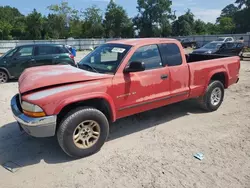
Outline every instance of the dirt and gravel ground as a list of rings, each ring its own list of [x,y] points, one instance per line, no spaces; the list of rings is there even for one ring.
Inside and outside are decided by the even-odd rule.
[[[243,61],[240,78],[240,82],[226,91],[224,103],[218,111],[213,113],[203,113],[193,101],[187,101],[144,113],[120,120],[111,126],[111,131],[108,141],[98,153],[90,157],[78,160],[71,160],[60,149],[55,138],[36,139],[20,132],[10,111],[10,99],[17,91],[17,82],[0,85],[0,165],[10,161],[21,165],[18,171],[12,173],[0,166],[0,188],[53,188],[128,187],[149,187],[172,187],[199,188],[203,187],[238,188],[250,188],[250,79],[250,62]],[[203,152],[205,157],[201,162],[192,156],[198,152]]]

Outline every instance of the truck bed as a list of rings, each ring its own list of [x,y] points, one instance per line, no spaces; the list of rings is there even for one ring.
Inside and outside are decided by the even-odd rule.
[[[199,96],[205,91],[205,87],[208,85],[212,75],[216,72],[220,72],[224,75],[219,75],[225,77],[227,81],[224,84],[225,88],[226,88],[233,84],[237,81],[239,75],[240,63],[239,65],[240,58],[236,56],[231,57],[227,56],[219,55],[201,55],[193,54],[188,57],[190,62],[188,64],[190,72],[190,98]]]
[[[188,54],[187,53],[186,58],[187,63],[191,63],[203,61],[215,59],[219,59],[223,58],[232,57],[228,55],[216,54]]]

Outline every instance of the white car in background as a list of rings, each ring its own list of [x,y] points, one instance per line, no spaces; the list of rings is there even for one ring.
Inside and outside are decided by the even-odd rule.
[[[229,42],[234,42],[235,41],[233,37],[219,37],[218,39],[213,42],[224,42],[222,43]]]

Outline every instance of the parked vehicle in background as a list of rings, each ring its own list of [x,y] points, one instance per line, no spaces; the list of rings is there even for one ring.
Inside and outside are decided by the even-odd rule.
[[[228,57],[217,55],[216,58],[200,54],[191,54],[187,56],[180,43],[173,39],[153,38],[151,39],[132,39],[112,41],[98,47],[79,62],[79,68],[68,66],[45,66],[26,69],[19,79],[19,93],[12,98],[11,103],[12,111],[21,128],[29,134],[35,137],[48,137],[56,135],[60,146],[67,155],[74,157],[85,157],[97,152],[104,144],[108,136],[110,123],[118,119],[142,112],[192,98],[197,98],[203,109],[209,112],[216,111],[223,102],[224,94],[224,89],[239,81],[240,57]]]
[[[178,39],[181,43],[183,47],[184,48],[188,48],[189,47],[195,49],[197,46],[197,42],[195,41],[193,41],[187,38],[182,38],[184,39]]]
[[[74,59],[74,57],[68,49],[64,45],[52,44],[30,44],[18,46],[8,51],[7,53],[0,57],[0,83],[6,83],[9,79],[18,78],[25,69],[31,67],[47,65],[55,65],[59,64],[63,65],[68,64],[74,66],[76,66]]]
[[[237,40],[237,42],[241,42],[244,43],[244,39],[245,38],[241,37]]]
[[[224,42],[211,42],[207,44],[200,48],[193,51],[192,53],[195,54],[212,54],[216,52],[221,46],[223,43]]]
[[[219,37],[218,39],[213,42],[234,42],[235,41],[233,37]]]
[[[227,43],[223,43],[220,47],[215,53],[216,54],[223,54],[233,56],[241,56],[244,49],[244,43],[240,42],[225,42]]]
[[[199,49],[193,51],[194,54],[222,54],[230,56],[241,56],[242,53],[244,48],[244,43],[240,42],[224,42],[226,43],[218,42],[211,42]]]

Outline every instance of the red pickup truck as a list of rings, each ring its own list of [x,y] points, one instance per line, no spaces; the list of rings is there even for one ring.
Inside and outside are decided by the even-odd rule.
[[[109,133],[109,125],[118,119],[145,111],[192,98],[196,98],[205,110],[211,112],[219,108],[223,100],[225,89],[239,80],[240,61],[239,57],[230,57],[215,55],[192,54],[186,55],[180,43],[173,39],[152,38],[148,39],[131,39],[109,42],[97,48],[80,61],[77,68],[68,65],[46,66],[26,69],[19,79],[19,93],[11,99],[12,111],[22,130],[35,137],[48,137],[56,135],[60,145],[66,154],[73,157],[86,157],[96,152],[104,145]]]

